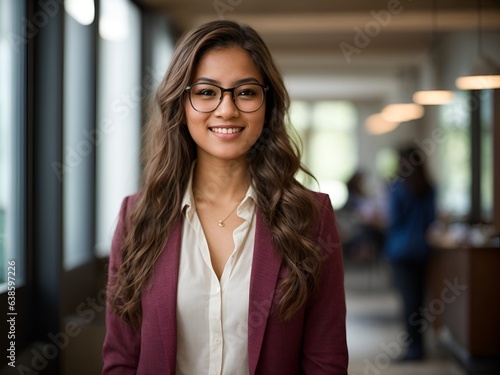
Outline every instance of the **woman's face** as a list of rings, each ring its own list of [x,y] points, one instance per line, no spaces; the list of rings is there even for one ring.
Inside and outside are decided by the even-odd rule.
[[[249,113],[242,112],[236,107],[230,92],[225,92],[221,102],[215,111],[208,113],[197,112],[192,106],[188,97],[186,95],[185,106],[186,120],[189,132],[197,145],[198,158],[203,158],[227,160],[245,159],[245,155],[261,134],[264,124],[266,108],[265,99],[263,104],[257,111]],[[239,47],[229,47],[210,51],[200,60],[191,85],[200,83],[207,84],[213,84],[226,88],[231,88],[243,82],[264,84],[262,76],[252,60],[248,52]],[[193,95],[197,95],[204,100],[206,95],[214,94],[209,90],[204,90],[208,87],[198,85],[191,89]],[[251,92],[242,91],[239,95],[245,100]]]

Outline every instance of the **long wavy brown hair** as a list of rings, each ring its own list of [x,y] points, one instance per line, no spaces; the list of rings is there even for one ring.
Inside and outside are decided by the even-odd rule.
[[[207,52],[216,48],[239,47],[247,51],[270,89],[266,97],[266,111],[264,128],[258,140],[249,150],[247,156],[252,183],[257,195],[257,205],[265,223],[271,230],[274,246],[290,272],[280,285],[282,292],[277,306],[282,319],[287,320],[304,305],[317,286],[321,262],[319,246],[311,237],[311,228],[318,219],[318,207],[311,193],[294,178],[300,170],[313,177],[308,170],[301,165],[299,149],[286,130],[286,123],[289,100],[282,78],[263,40],[252,28],[229,21],[215,21],[203,25],[183,36],[176,47],[170,66],[156,93],[156,115],[147,123],[145,142],[143,188],[128,219],[129,223],[121,251],[122,262],[115,278],[109,282],[109,303],[114,312],[132,326],[140,325],[141,314],[141,293],[150,279],[157,261],[175,224],[181,219],[181,202],[188,185],[190,167],[197,156],[196,146],[187,129],[184,110],[186,97],[185,90],[193,78],[199,61]]]

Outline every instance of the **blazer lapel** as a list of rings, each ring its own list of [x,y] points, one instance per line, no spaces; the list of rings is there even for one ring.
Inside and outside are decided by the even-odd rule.
[[[275,251],[271,232],[265,225],[258,209],[257,211],[255,240],[250,285],[249,298],[248,335],[248,355],[250,375],[255,374],[268,318],[272,304],[281,264],[281,258]],[[176,315],[178,272],[182,233],[182,219],[178,220],[157,262],[154,279],[155,294],[157,294],[157,310],[161,334],[163,341],[168,373],[175,374],[176,365],[177,331]]]
[[[276,252],[273,246],[273,241],[271,232],[265,225],[259,210],[257,209],[255,242],[251,275],[249,297],[248,338],[248,357],[250,374],[253,375],[256,369],[262,345],[265,329],[273,299],[281,264],[281,258]]]
[[[182,232],[182,219],[179,219],[174,228],[157,262],[155,273],[155,292],[157,299],[157,310],[159,321],[159,325],[163,341],[167,365],[166,374],[175,374],[176,366],[177,332],[176,316],[178,273]]]

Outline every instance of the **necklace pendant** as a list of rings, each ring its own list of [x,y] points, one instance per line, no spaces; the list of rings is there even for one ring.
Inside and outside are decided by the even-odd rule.
[[[221,220],[219,220],[219,224],[217,224],[221,227],[224,227],[225,225],[225,223]]]

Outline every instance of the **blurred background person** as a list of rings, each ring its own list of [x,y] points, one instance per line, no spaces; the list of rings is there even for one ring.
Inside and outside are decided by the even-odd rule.
[[[337,217],[339,222],[340,234],[346,258],[356,262],[361,262],[378,259],[383,245],[384,237],[384,220],[380,209],[380,205],[376,198],[366,191],[366,177],[365,172],[361,170],[357,170],[350,178],[346,184],[348,192],[348,197],[345,204],[337,214]]]
[[[408,345],[406,354],[399,359],[404,360],[420,360],[424,357],[423,328],[417,323],[421,319],[419,309],[423,304],[424,284],[426,272],[426,267],[430,253],[430,247],[426,239],[426,233],[430,225],[435,220],[435,190],[429,179],[424,166],[425,162],[423,152],[412,146],[399,149],[399,164],[397,176],[389,186],[389,202],[388,225],[385,248],[386,254],[394,273],[394,281],[402,299],[403,305],[403,315],[406,329],[408,333]]]

